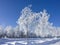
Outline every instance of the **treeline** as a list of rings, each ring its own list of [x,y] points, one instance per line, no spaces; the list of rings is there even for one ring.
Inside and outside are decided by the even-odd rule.
[[[49,19],[50,15],[45,11],[47,10],[45,10],[38,12],[32,12],[31,8],[29,7],[24,7],[26,8],[22,9],[21,14],[17,21],[15,22],[17,22],[17,26],[16,27],[8,26],[4,28],[2,27],[4,26],[0,26],[0,38],[47,38],[60,37],[60,27],[57,27],[53,26],[53,23],[49,22]]]
[[[15,34],[15,32],[9,34],[5,33],[0,34],[0,38],[51,38],[55,37],[60,38],[60,36],[54,36],[48,35],[44,37],[40,36],[35,35],[37,34],[27,32],[27,34],[23,34],[25,33],[21,31],[19,34]]]
[[[0,34],[0,38],[36,38],[37,37],[36,34],[30,33],[28,35],[28,31],[27,34],[23,34],[25,33],[21,31],[19,34],[19,31],[17,35],[15,32],[9,34],[5,33]]]

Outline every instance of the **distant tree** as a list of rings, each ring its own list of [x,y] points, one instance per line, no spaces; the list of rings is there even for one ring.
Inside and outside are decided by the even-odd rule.
[[[14,31],[12,27],[11,26],[7,26],[5,29],[6,33],[6,36],[12,38],[14,34]]]

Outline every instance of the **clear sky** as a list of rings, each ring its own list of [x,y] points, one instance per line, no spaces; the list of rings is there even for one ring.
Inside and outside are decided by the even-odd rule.
[[[49,14],[50,14],[50,18],[49,21],[52,22],[53,22],[54,26],[60,26],[60,0],[0,0],[0,25],[6,26],[9,25],[16,26],[17,25],[16,22],[20,15],[20,11],[25,7],[31,4],[32,6],[32,8],[31,8],[34,12],[38,12],[44,10],[42,9],[46,9]]]

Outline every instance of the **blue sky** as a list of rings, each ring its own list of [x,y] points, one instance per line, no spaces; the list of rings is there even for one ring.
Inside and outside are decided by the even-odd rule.
[[[38,12],[44,10],[42,9],[46,9],[49,14],[50,14],[50,18],[49,21],[52,22],[53,22],[54,26],[60,26],[60,0],[0,0],[0,25],[6,26],[9,25],[16,26],[17,25],[16,22],[20,15],[21,10],[25,7],[31,4],[32,5],[31,9],[35,12]]]

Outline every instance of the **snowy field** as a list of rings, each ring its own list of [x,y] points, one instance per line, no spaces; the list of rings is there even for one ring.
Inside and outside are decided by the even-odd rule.
[[[43,39],[37,38],[31,38],[25,39],[27,38],[22,38],[18,39],[14,38],[15,39],[0,39],[0,45],[60,45],[60,38],[56,39],[58,38],[47,38]]]

